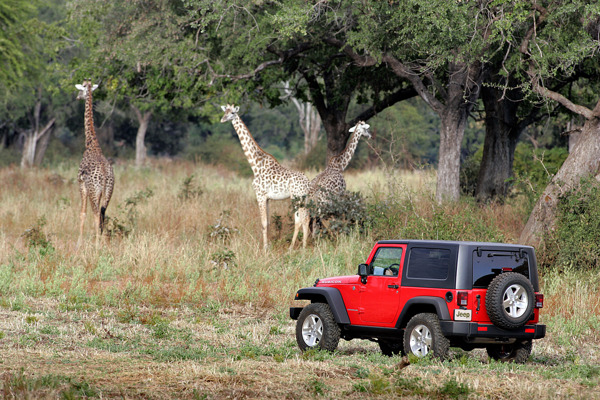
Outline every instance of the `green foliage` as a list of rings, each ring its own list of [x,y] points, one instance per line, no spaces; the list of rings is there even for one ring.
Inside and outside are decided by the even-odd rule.
[[[513,168],[515,185],[518,193],[531,194],[536,200],[540,193],[542,192],[559,169],[568,155],[568,150],[564,147],[554,147],[549,149],[541,148],[534,149],[531,144],[520,142],[517,146],[515,152]]]
[[[367,204],[368,225],[374,238],[378,240],[383,239],[401,238],[406,239],[455,240],[466,240],[500,242],[506,240],[504,235],[491,216],[484,217],[486,210],[481,208],[470,199],[464,199],[456,203],[450,203],[438,204],[435,200],[413,192],[401,186],[395,187],[395,182],[389,182],[390,192],[381,198],[375,198]]]
[[[546,232],[545,239],[546,248],[544,259],[546,263],[560,267],[571,266],[577,269],[588,270],[598,270],[600,266],[600,184],[594,178],[587,178],[582,180],[579,186],[573,190],[564,194],[560,197],[557,212],[557,218],[555,230],[550,232]]]
[[[359,192],[352,192],[346,191],[341,194],[326,193],[324,201],[316,203],[313,199],[306,202],[305,207],[309,210],[311,218],[316,218],[320,221],[316,228],[315,234],[333,238],[343,234],[348,234],[353,230],[362,231],[367,218],[365,201]]]
[[[231,221],[231,212],[228,210],[224,210],[219,217],[214,225],[209,225],[209,231],[207,235],[211,240],[215,240],[223,244],[228,243],[233,235],[239,232],[238,229],[230,226],[229,225]]]
[[[194,178],[196,177],[192,174],[183,179],[180,190],[178,194],[178,198],[183,201],[199,198],[204,192],[204,190],[201,186],[194,182]]]
[[[137,209],[138,205],[148,202],[146,201],[154,195],[152,188],[146,188],[135,193],[124,201],[124,203],[117,206],[117,212],[115,216],[106,216],[106,230],[109,236],[121,237],[125,237],[129,235],[135,227],[139,213]]]
[[[24,232],[21,236],[26,240],[29,247],[30,248],[38,249],[41,255],[47,254],[53,252],[54,249],[51,242],[43,231],[43,229],[47,222],[45,217],[42,216],[37,220],[35,224]]]

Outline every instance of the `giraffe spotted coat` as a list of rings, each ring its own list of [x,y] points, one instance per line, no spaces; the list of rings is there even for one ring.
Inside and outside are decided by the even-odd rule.
[[[114,186],[114,173],[111,165],[104,156],[100,147],[94,130],[93,111],[92,91],[96,89],[98,85],[92,85],[90,80],[86,80],[80,85],[75,85],[79,92],[77,99],[85,100],[85,112],[84,116],[85,126],[85,149],[82,160],[79,167],[78,178],[79,187],[82,203],[80,214],[80,233],[77,246],[81,244],[88,200],[93,212],[96,229],[96,244],[103,232],[105,217],[105,212],[111,198]]]
[[[239,108],[232,105],[222,106],[224,114],[221,120],[222,124],[230,120],[240,140],[243,150],[253,172],[254,176],[252,184],[256,195],[261,217],[263,240],[263,247],[266,251],[268,243],[268,200],[280,200],[288,198],[301,200],[308,195],[310,181],[303,173],[289,169],[283,166],[271,155],[263,150],[256,142],[238,114]],[[295,213],[295,227],[290,249],[294,246],[300,227],[303,229],[303,247],[306,247],[309,225],[309,216],[306,208],[299,208]]]

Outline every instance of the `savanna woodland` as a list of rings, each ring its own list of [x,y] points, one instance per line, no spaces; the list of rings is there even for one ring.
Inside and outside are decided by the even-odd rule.
[[[5,398],[400,398],[600,398],[600,3],[595,0],[403,0],[399,1],[293,0],[1,0],[0,15],[0,390]],[[376,240],[396,238],[466,240],[528,244],[536,247],[544,304],[540,321],[548,326],[546,338],[536,341],[530,359],[522,365],[489,361],[484,352],[453,349],[449,360],[388,358],[370,341],[342,342],[336,352],[298,351],[288,310],[297,289],[312,285],[316,278],[355,274]],[[285,167],[313,179],[349,144],[350,129],[362,120],[369,124],[370,137],[362,137],[343,175],[347,189],[309,212],[327,223],[313,225],[307,245],[288,250],[294,228],[294,201],[272,201],[266,221],[262,221],[252,180],[262,164],[251,163],[231,122],[220,123],[226,104],[235,105],[255,144]],[[111,192],[82,210],[79,177],[92,164],[115,177]],[[263,249],[263,222],[268,222],[268,245]],[[103,222],[102,237],[97,237],[99,219]]]

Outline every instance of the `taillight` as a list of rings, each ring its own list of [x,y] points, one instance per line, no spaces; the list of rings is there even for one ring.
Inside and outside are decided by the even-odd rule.
[[[457,294],[457,305],[460,306],[467,306],[468,304],[468,292],[462,291],[458,291]]]
[[[542,294],[535,294],[535,308],[543,308],[544,295]]]

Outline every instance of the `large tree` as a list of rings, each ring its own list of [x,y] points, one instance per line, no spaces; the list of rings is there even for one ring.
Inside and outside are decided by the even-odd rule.
[[[194,113],[205,92],[195,73],[183,67],[187,63],[193,63],[194,55],[191,51],[189,24],[182,2],[161,0],[124,2],[115,0],[100,3],[93,0],[85,0],[72,4],[72,21],[79,26],[79,33],[89,52],[88,57],[82,61],[76,74],[77,78],[91,77],[96,82],[100,82],[102,90],[124,110],[130,109],[132,117],[137,123],[138,127],[135,144],[136,152],[136,165],[143,165],[146,159],[145,136],[152,119],[168,114],[171,119],[180,117],[186,113]]]
[[[470,2],[429,1],[410,0],[399,4],[384,2],[369,2],[358,5],[352,15],[353,24],[345,38],[337,34],[324,39],[334,45],[354,60],[356,66],[367,67],[379,66],[390,71],[403,80],[409,82],[421,98],[439,115],[441,123],[436,196],[438,201],[459,199],[460,193],[459,179],[461,146],[468,117],[478,99],[483,70],[489,52],[494,52],[491,23],[496,13],[501,12],[488,1]]]
[[[349,135],[348,129],[360,120],[366,120],[399,101],[415,96],[416,91],[384,67],[374,65],[367,68],[358,66],[333,43],[323,40],[337,33],[343,37],[352,18],[353,3],[348,1],[326,4],[322,2],[314,4],[298,0],[290,0],[283,2],[229,1],[193,0],[185,3],[191,7],[189,19],[195,29],[191,46],[196,49],[198,56],[191,62],[217,91],[222,91],[226,100],[237,102],[252,99],[275,107],[282,102],[281,94],[282,82],[289,82],[288,88],[295,99],[305,102],[309,102],[317,109],[327,135],[327,151],[328,157],[338,154],[344,149]],[[349,106],[354,99],[363,106],[350,116]]]
[[[0,38],[0,48],[3,54],[1,59],[0,86],[4,91],[0,105],[0,120],[4,120],[10,133],[22,147],[21,167],[25,168],[41,164],[51,133],[57,118],[62,118],[70,109],[64,105],[67,100],[64,89],[61,84],[66,71],[62,67],[69,59],[68,43],[63,39],[66,35],[63,25],[65,14],[64,5],[59,1],[45,3],[10,1],[0,6],[0,19],[6,28]],[[7,10],[17,10],[10,18],[7,14]],[[9,46],[5,44],[12,40]]]
[[[540,243],[546,233],[551,232],[554,227],[557,206],[560,196],[574,189],[583,177],[598,174],[600,163],[600,98],[597,93],[590,93],[588,97],[575,99],[568,94],[554,91],[545,84],[548,79],[559,77],[567,78],[575,74],[578,69],[589,70],[587,74],[597,79],[600,45],[600,3],[573,0],[564,2],[560,1],[552,1],[531,4],[524,2],[529,29],[519,45],[521,61],[530,83],[529,87],[532,93],[551,102],[556,102],[571,112],[582,117],[585,121],[576,144],[563,164],[544,191],[536,204],[520,237],[521,243],[536,245]],[[586,78],[579,82],[579,87],[595,87]],[[518,10],[508,18],[523,18],[523,13]]]

